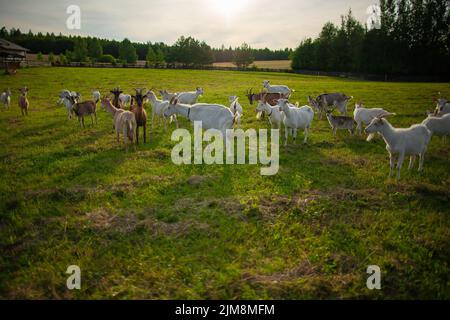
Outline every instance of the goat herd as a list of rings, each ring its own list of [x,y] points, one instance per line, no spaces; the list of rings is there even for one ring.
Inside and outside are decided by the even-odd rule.
[[[390,156],[390,176],[391,178],[397,159],[397,178],[400,178],[400,173],[405,156],[410,156],[409,170],[413,167],[417,156],[419,156],[419,171],[423,169],[424,156],[433,134],[445,138],[450,132],[450,103],[445,99],[437,99],[436,111],[428,112],[428,116],[421,124],[417,124],[405,129],[394,128],[385,118],[394,114],[380,108],[365,108],[361,103],[357,103],[352,117],[346,116],[348,102],[352,97],[339,93],[325,93],[316,98],[308,97],[309,105],[300,107],[288,102],[293,91],[289,87],[281,85],[272,85],[267,80],[263,82],[264,89],[258,95],[249,90],[246,95],[251,105],[257,103],[256,111],[258,120],[266,114],[273,129],[280,129],[284,124],[285,130],[285,145],[287,145],[289,134],[296,140],[298,130],[304,130],[304,142],[307,142],[308,132],[311,127],[315,110],[320,116],[320,120],[325,113],[334,134],[340,129],[348,130],[352,134],[356,131],[362,135],[362,125],[366,126],[365,132],[369,134],[368,142],[379,132],[386,143],[386,148]],[[149,100],[152,105],[152,130],[157,117],[167,126],[167,121],[174,122],[178,128],[177,114],[193,122],[201,120],[203,129],[215,129],[221,131],[225,138],[227,130],[239,125],[243,114],[243,109],[237,96],[230,96],[230,108],[219,104],[197,103],[198,98],[205,93],[201,87],[192,92],[170,93],[166,90],[160,91],[162,99],[158,98],[152,90],[136,89],[135,95],[124,94],[119,88],[113,88],[111,97],[102,97],[99,91],[92,92],[93,100],[83,102],[79,93],[66,90],[60,91],[58,103],[66,107],[70,119],[74,113],[78,118],[81,126],[84,127],[84,117],[90,115],[93,125],[96,120],[96,106],[100,102],[102,108],[112,115],[114,127],[118,143],[122,131],[127,151],[129,142],[139,144],[139,128],[143,127],[143,139],[146,143],[147,112],[144,107],[145,100]],[[18,103],[23,116],[28,114],[29,102],[27,97],[28,87],[23,87],[20,91]],[[1,93],[0,100],[6,108],[10,106],[12,92],[8,89]],[[334,108],[338,110],[342,115],[333,115]],[[129,111],[125,110],[129,105]]]

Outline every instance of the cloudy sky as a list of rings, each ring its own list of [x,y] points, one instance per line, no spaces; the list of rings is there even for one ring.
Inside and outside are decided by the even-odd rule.
[[[147,42],[145,41],[172,43],[181,35],[190,35],[215,47],[222,45],[236,46],[245,41],[255,48],[274,48],[296,47],[301,40],[318,35],[323,24],[328,21],[339,23],[341,14],[346,13],[350,7],[357,19],[365,23],[368,17],[367,8],[379,0],[171,0],[13,0],[0,0],[0,24],[9,28],[18,27],[23,31],[33,30],[34,31],[88,35],[111,39],[121,40],[126,37],[134,41]],[[65,11],[69,5],[78,5],[81,10],[81,30],[67,30],[66,21],[69,16]]]

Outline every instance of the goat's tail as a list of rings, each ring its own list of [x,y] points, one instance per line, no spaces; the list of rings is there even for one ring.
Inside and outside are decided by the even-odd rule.
[[[125,120],[126,128],[126,134],[129,139],[133,141],[131,142],[135,142],[134,134],[135,132],[132,119],[127,119]]]

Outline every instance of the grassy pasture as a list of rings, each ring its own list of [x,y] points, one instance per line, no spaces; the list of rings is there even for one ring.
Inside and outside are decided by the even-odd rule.
[[[98,111],[99,124],[92,128],[88,118],[86,130],[80,129],[76,120],[67,120],[65,107],[56,107],[57,93],[64,88],[80,91],[86,100],[95,88],[103,93],[118,85],[129,93],[133,87],[164,88],[176,91],[203,86],[206,95],[200,100],[225,104],[230,94],[239,94],[245,110],[243,128],[266,128],[269,124],[255,119],[254,107],[250,107],[243,94],[249,87],[260,88],[264,78],[297,89],[293,100],[305,104],[307,95],[341,90],[372,107],[383,107],[399,115],[390,119],[395,126],[408,126],[423,120],[425,110],[434,107],[430,98],[438,92],[450,96],[450,84],[391,83],[369,82],[297,75],[208,71],[44,68],[22,69],[15,77],[0,75],[0,88],[11,87],[14,93],[11,110],[0,110],[0,298],[137,299],[250,299],[367,298],[371,299],[450,298],[449,274],[450,246],[449,188],[450,184],[450,146],[437,138],[432,139],[423,173],[403,171],[401,182],[388,179],[388,159],[384,142],[379,139],[370,143],[341,131],[334,140],[327,121],[315,119],[308,145],[292,145],[280,149],[280,172],[274,177],[261,177],[258,166],[177,166],[171,163],[170,153],[174,143],[161,126],[149,134],[150,142],[127,154],[115,142],[110,115],[102,110]],[[82,288],[78,292],[66,290],[66,267],[76,264],[82,268]],[[382,290],[369,291],[366,287],[367,265],[379,265],[382,271]],[[30,115],[23,118],[17,105],[17,87],[29,86]],[[184,119],[181,127],[190,127]]]

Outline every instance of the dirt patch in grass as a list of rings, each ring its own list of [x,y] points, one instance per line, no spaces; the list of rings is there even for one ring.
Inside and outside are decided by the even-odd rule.
[[[14,117],[8,119],[8,125],[12,128],[16,128],[22,125],[23,123],[23,119]]]
[[[178,237],[185,236],[194,231],[207,231],[210,227],[208,224],[199,222],[192,220],[186,220],[173,223],[167,223],[156,219],[152,217],[140,221],[134,213],[122,214],[116,214],[105,208],[100,208],[90,212],[86,213],[85,217],[93,229],[104,231],[112,231],[126,234],[134,231],[139,228],[144,228],[155,236],[164,236],[166,235]]]
[[[248,285],[258,290],[263,290],[269,293],[273,298],[282,299],[292,299],[295,297],[302,297],[302,299],[321,298],[350,298],[351,294],[348,289],[356,283],[361,282],[360,276],[355,273],[326,275],[322,274],[320,270],[311,265],[307,262],[303,261],[300,265],[294,268],[268,275],[258,274],[244,274],[238,285]]]
[[[37,198],[45,197],[54,199],[58,199],[65,196],[70,195],[86,195],[90,193],[100,194],[108,192],[118,193],[122,192],[123,193],[129,192],[133,190],[147,185],[156,182],[160,183],[168,179],[167,177],[157,176],[151,176],[144,179],[116,183],[108,186],[84,187],[58,188],[53,188],[34,190],[25,190],[23,193],[25,197],[30,198],[36,197]]]
[[[206,182],[211,180],[211,177],[207,176],[201,176],[196,175],[189,177],[186,182],[188,185],[193,186],[198,186],[203,184]]]
[[[153,150],[137,151],[137,156],[141,158],[149,158],[153,159],[162,160],[169,159],[171,156],[171,154],[169,150],[165,149],[157,149]]]
[[[260,274],[244,273],[242,277],[242,281],[255,283],[259,284],[276,283],[287,281],[292,281],[304,277],[308,276],[317,275],[320,270],[315,266],[308,260],[306,259],[301,261],[299,265],[293,268],[270,274]]]

